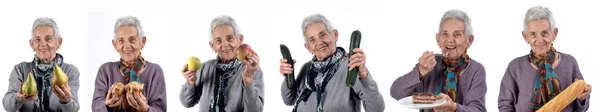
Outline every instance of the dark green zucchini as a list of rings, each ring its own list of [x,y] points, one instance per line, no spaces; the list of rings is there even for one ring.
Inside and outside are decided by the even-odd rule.
[[[289,50],[284,44],[280,44],[280,50],[282,54],[284,60],[285,59],[286,59],[288,64],[290,64],[292,69],[294,68],[294,63]],[[285,76],[286,84],[288,89],[292,89],[292,87],[295,82],[295,79],[294,72],[293,70],[291,74],[287,74],[285,75],[286,77]]]
[[[361,37],[361,32],[358,30],[356,30],[352,32],[351,36],[351,40],[349,50],[348,58],[352,56],[354,54],[353,49],[358,48],[360,47]],[[355,83],[356,77],[357,79],[358,71],[358,67],[355,67],[353,70],[349,71],[348,72],[346,82],[346,84],[348,88],[352,88]]]

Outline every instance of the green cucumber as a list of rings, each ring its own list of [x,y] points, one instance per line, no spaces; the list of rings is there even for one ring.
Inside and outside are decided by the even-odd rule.
[[[349,50],[348,58],[352,56],[354,54],[353,49],[358,48],[360,47],[361,37],[361,32],[358,30],[356,30],[352,32],[351,36],[351,40]],[[356,77],[357,79],[358,71],[358,67],[355,67],[353,70],[349,71],[348,72],[346,80],[346,84],[348,88],[352,88],[355,83]],[[350,67],[349,68],[350,70]]]
[[[284,59],[286,59],[288,64],[290,64],[292,69],[294,68],[294,63],[289,50],[288,47],[283,44],[280,44],[280,50]],[[285,76],[286,84],[288,89],[292,89],[294,82],[295,84],[295,79],[294,72],[293,70],[291,74],[285,74],[286,78]]]

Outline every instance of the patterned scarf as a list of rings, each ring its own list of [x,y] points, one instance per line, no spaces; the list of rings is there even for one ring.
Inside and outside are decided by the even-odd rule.
[[[547,54],[539,55],[534,54],[532,50],[528,57],[530,63],[534,64],[537,68],[538,75],[536,75],[536,79],[534,84],[534,90],[532,96],[531,104],[530,108],[534,110],[541,108],[544,104],[548,102],[561,92],[556,72],[553,70],[552,65],[555,61],[556,56],[558,52],[552,47]]]
[[[219,63],[216,65],[217,71],[216,69],[217,80],[213,82],[215,86],[213,92],[212,96],[209,103],[210,107],[209,111],[212,112],[225,112],[225,110],[224,110],[227,99],[226,95],[228,94],[227,88],[229,79],[233,76],[237,74],[239,70],[244,68],[242,66],[241,68],[242,62],[236,59],[233,59],[235,60],[228,62],[230,63],[224,64]],[[217,62],[221,61],[220,60],[217,56]]]
[[[56,64],[59,66],[61,66],[63,62],[63,56],[58,53],[56,53],[56,57],[49,63],[42,63],[42,62],[38,57],[34,56],[34,58],[32,62],[32,69],[29,70],[34,74],[34,75],[36,79],[36,83],[39,85],[37,87],[38,91],[38,96],[39,97],[34,100],[34,112],[48,112],[49,110],[49,98],[52,90],[51,85],[51,78],[53,75],[54,65]]]
[[[139,55],[137,59],[135,61],[131,62],[124,61],[122,58],[119,62],[120,64],[119,69],[122,74],[124,84],[128,84],[130,82],[135,82],[133,81],[140,82],[141,82],[138,76],[138,74],[146,64],[147,63],[144,58],[140,55]],[[130,112],[134,111],[138,111],[128,105],[127,100],[123,100],[122,104],[116,109],[112,111],[117,111],[119,112],[126,111]]]
[[[326,86],[328,82],[338,70],[340,63],[345,58],[346,54],[345,50],[341,47],[337,47],[335,52],[332,56],[328,58],[323,61],[318,61],[315,56],[310,62],[312,66],[309,67],[308,71],[304,72],[305,73],[305,85],[306,87],[301,93],[294,105],[293,112],[297,111],[298,104],[302,101],[306,102],[309,97],[313,91],[317,92],[316,100],[317,98],[317,107],[316,112],[323,112],[322,95]]]
[[[461,74],[462,70],[466,68],[468,65],[471,59],[469,57],[466,52],[457,59],[455,59],[443,58],[442,68],[444,72],[444,74],[441,78],[446,80],[441,80],[437,90],[435,92],[436,95],[442,93],[447,94],[455,103],[457,100],[457,86],[459,75]]]

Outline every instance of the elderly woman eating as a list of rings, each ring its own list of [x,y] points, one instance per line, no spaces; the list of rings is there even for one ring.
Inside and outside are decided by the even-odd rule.
[[[285,104],[293,107],[293,112],[361,112],[361,102],[362,102],[366,112],[382,112],[385,106],[381,95],[378,90],[377,84],[373,79],[365,64],[366,60],[366,56],[361,48],[350,49],[356,53],[350,57],[346,56],[346,52],[343,48],[336,45],[338,38],[338,31],[332,27],[332,23],[321,14],[314,14],[305,18],[302,23],[302,29],[305,41],[304,45],[308,51],[314,55],[311,61],[305,63],[302,67],[293,87],[288,89],[285,81],[282,83],[281,90],[282,97]],[[356,82],[350,89],[345,83],[349,69],[349,67],[353,69],[358,69],[359,76]],[[291,61],[295,62],[295,60],[280,59],[280,74],[289,74],[293,73],[292,65],[286,62]]]
[[[115,36],[112,42],[114,49],[120,54],[120,60],[116,62],[107,62],[100,66],[96,77],[95,88],[92,103],[92,110],[95,112],[105,112],[109,111],[114,112],[120,112],[124,111],[129,112],[163,112],[167,111],[166,92],[165,81],[162,69],[158,64],[152,63],[146,60],[141,56],[141,52],[146,43],[146,38],[140,22],[136,17],[130,16],[126,16],[118,19],[115,24],[114,29]],[[125,88],[121,87],[126,84]]]
[[[64,58],[61,54],[57,53],[57,50],[61,47],[63,38],[61,37],[59,29],[56,23],[52,18],[43,17],[35,19],[32,29],[32,36],[29,42],[32,49],[35,53],[33,60],[30,62],[23,62],[15,65],[13,70],[8,79],[9,81],[8,90],[3,99],[3,105],[5,110],[9,112],[21,111],[22,112],[41,112],[56,111],[75,112],[79,110],[78,94],[79,82],[79,71],[74,65],[63,62]],[[62,84],[50,80],[53,78],[60,77],[64,77],[65,74],[68,79],[67,82],[61,82]],[[30,89],[21,89],[24,88],[29,88],[37,90],[35,91],[30,91]],[[31,83],[25,83],[31,81]]]
[[[189,109],[200,102],[200,112],[262,112],[264,103],[264,91],[263,74],[259,66],[260,59],[256,52],[246,55],[247,59],[241,59],[236,58],[236,51],[238,47],[242,45],[244,38],[237,24],[231,16],[220,16],[213,19],[210,27],[211,39],[209,44],[213,51],[218,54],[217,58],[202,63],[201,67],[198,71],[194,70],[188,70],[187,64],[182,71],[182,75],[188,81],[182,85],[179,97],[182,104]]]
[[[485,96],[487,89],[486,85],[485,72],[483,65],[473,59],[471,59],[467,53],[468,48],[470,47],[474,39],[473,32],[471,25],[470,19],[465,12],[458,10],[448,10],[442,17],[440,23],[439,30],[436,36],[437,43],[443,54],[435,54],[431,51],[427,51],[422,54],[412,71],[396,79],[390,89],[390,93],[393,98],[397,100],[406,97],[419,93],[433,93],[437,99],[445,98],[446,102],[432,109],[424,109],[420,111],[428,112],[432,110],[436,112],[444,112],[448,111],[453,112],[482,112],[486,111],[485,104]]]
[[[577,80],[584,80],[579,68],[576,59],[571,55],[558,51],[553,47],[553,43],[556,38],[558,31],[552,13],[547,7],[537,6],[529,9],[526,13],[523,25],[524,30],[522,32],[523,39],[529,44],[531,49],[529,54],[522,56],[516,58],[509,63],[501,83],[500,91],[498,101],[498,107],[501,112],[528,112],[538,110],[573,83]],[[589,101],[592,87],[587,84],[582,94],[577,94],[577,98],[573,101],[565,102],[569,104],[561,112],[582,112],[587,110],[590,106]]]

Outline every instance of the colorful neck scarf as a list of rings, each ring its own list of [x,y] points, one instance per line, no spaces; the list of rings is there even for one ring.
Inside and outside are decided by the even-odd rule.
[[[534,110],[541,108],[544,104],[548,102],[561,92],[556,72],[553,70],[552,65],[555,61],[556,56],[558,52],[552,47],[547,54],[539,55],[534,54],[532,50],[528,57],[530,63],[534,64],[537,68],[538,75],[536,77],[533,94],[532,95],[531,104],[530,108]]]
[[[146,63],[147,63],[144,58],[140,55],[139,55],[137,59],[135,61],[131,62],[124,61],[122,58],[119,62],[120,64],[119,69],[122,74],[124,84],[128,84],[130,82],[141,82],[138,76],[143,67],[145,67]],[[129,112],[134,111],[138,111],[128,105],[127,100],[123,100],[122,104],[116,109],[113,111],[127,111]]]
[[[300,96],[296,101],[294,105],[293,112],[296,112],[298,104],[302,101],[306,101],[312,92],[315,91],[317,92],[317,108],[316,112],[323,112],[323,103],[321,102],[323,93],[326,86],[328,82],[333,76],[337,71],[341,62],[345,58],[346,54],[345,50],[341,47],[337,47],[334,54],[323,61],[318,61],[315,56],[311,61],[311,65],[305,75],[305,84],[306,88],[302,91]],[[314,80],[320,81],[318,82]]]
[[[469,57],[466,52],[457,59],[453,59],[443,58],[442,68],[444,72],[444,74],[441,79],[445,79],[440,81],[440,84],[435,92],[436,95],[440,93],[442,93],[447,94],[455,103],[457,100],[457,85],[459,77],[459,76],[464,68],[465,69],[468,65],[471,59]]]
[[[34,74],[34,75],[36,79],[36,83],[39,85],[37,86],[38,92],[38,96],[39,97],[34,100],[34,112],[45,112],[49,111],[49,97],[51,93],[52,89],[51,88],[51,78],[53,75],[54,65],[56,64],[59,66],[61,66],[63,62],[63,57],[60,53],[56,53],[56,57],[49,63],[42,63],[41,59],[35,56],[32,62],[32,69],[29,70]]]
[[[215,82],[214,80],[215,87],[213,91],[213,93],[209,103],[210,107],[209,111],[212,112],[225,112],[225,110],[224,110],[227,99],[226,95],[228,94],[227,88],[229,79],[236,74],[240,70],[238,69],[242,69],[241,65],[243,64],[242,62],[236,59],[233,60],[228,63],[224,64],[218,63],[216,66],[217,70],[216,71],[217,80]],[[217,58],[217,62],[219,62],[220,58]]]

